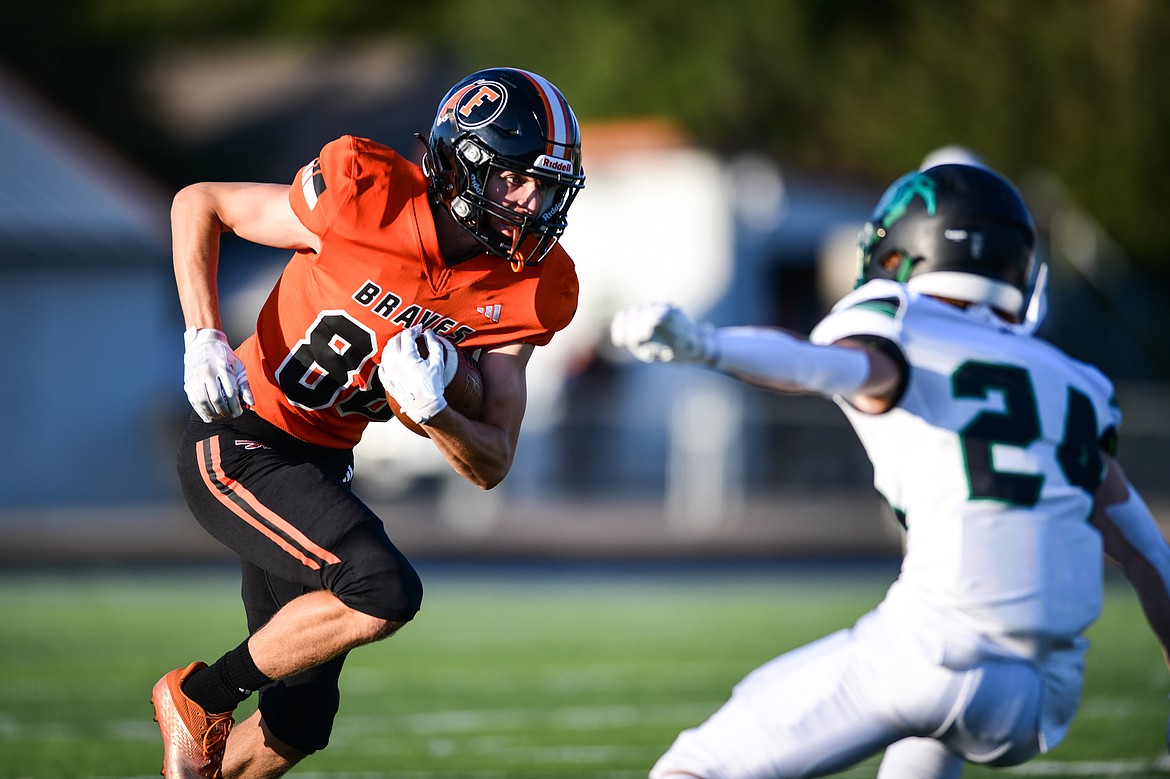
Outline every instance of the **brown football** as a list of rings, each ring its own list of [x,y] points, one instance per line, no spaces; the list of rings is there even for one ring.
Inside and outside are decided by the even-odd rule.
[[[483,398],[483,380],[477,362],[466,350],[456,347],[454,351],[458,357],[458,364],[455,374],[445,389],[444,396],[449,406],[469,419],[478,420],[482,412]],[[419,425],[402,412],[400,406],[388,393],[387,400],[393,414],[405,427],[421,436],[429,437],[424,426]],[[427,355],[426,343],[421,337],[416,341],[421,356],[425,359]]]

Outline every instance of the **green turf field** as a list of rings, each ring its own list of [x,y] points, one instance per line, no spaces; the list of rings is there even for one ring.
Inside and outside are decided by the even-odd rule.
[[[353,653],[343,680],[343,704],[330,749],[302,764],[296,775],[325,777],[631,779],[642,776],[679,730],[698,722],[719,705],[738,678],[773,655],[849,623],[877,601],[893,573],[889,565],[856,570],[828,565],[820,574],[809,564],[734,571],[728,568],[609,568],[470,568],[420,564],[428,589],[420,618],[391,640]],[[157,774],[161,752],[148,700],[151,685],[163,672],[197,658],[210,661],[243,638],[232,569],[164,572],[22,572],[0,576],[0,777],[145,777]],[[1104,617],[1093,629],[1085,704],[1067,740],[1053,755],[1012,771],[969,768],[964,776],[1125,777],[1170,776],[1162,754],[1170,676],[1127,587],[1111,584]],[[842,775],[874,776],[876,759]]]

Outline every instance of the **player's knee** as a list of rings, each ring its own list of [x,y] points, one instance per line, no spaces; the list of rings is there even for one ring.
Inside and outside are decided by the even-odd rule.
[[[332,584],[331,590],[343,603],[362,616],[355,620],[357,630],[370,641],[380,640],[391,635],[415,616],[421,607],[423,590],[420,578],[411,566],[403,560],[394,567],[361,571],[349,571]]]
[[[402,621],[391,620],[373,616],[355,611],[351,622],[357,643],[364,644],[379,641],[389,637],[398,631],[406,622]]]
[[[959,718],[942,740],[953,750],[970,762],[1001,767],[1016,765],[1031,759],[1040,752],[1040,718],[1044,687],[1042,678],[1034,667],[1022,662],[1002,661],[985,663],[969,672],[974,681],[973,690]]]

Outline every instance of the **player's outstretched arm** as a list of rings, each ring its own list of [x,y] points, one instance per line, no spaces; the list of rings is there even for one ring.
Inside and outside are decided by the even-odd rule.
[[[1128,481],[1119,463],[1112,457],[1105,455],[1107,466],[1106,476],[1096,494],[1096,506],[1092,521],[1102,534],[1105,553],[1123,572],[1137,594],[1147,620],[1160,643],[1170,666],[1170,549],[1156,521],[1141,497]]]
[[[1148,623],[1160,643],[1166,663],[1170,666],[1170,549],[1156,521],[1140,496],[1128,481],[1119,463],[1106,454],[1106,476],[1096,494],[1096,508],[1092,521],[1101,532],[1106,556],[1120,568],[1136,592]],[[1170,725],[1167,729],[1167,749],[1170,750]]]
[[[636,358],[645,362],[698,362],[749,383],[784,392],[813,392],[828,396],[839,395],[847,397],[864,412],[879,413],[888,409],[902,386],[904,368],[884,353],[847,339],[832,345],[811,344],[806,338],[776,328],[756,327],[713,328],[709,324],[696,322],[674,305],[657,303],[624,309],[615,316],[611,324],[611,338],[615,345],[629,349]]]

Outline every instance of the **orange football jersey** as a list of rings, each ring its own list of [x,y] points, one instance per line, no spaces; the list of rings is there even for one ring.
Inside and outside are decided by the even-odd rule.
[[[423,171],[390,148],[366,139],[344,136],[324,146],[318,158],[301,169],[289,192],[291,206],[302,222],[321,238],[321,253],[299,252],[292,257],[259,314],[255,333],[236,350],[246,367],[258,415],[304,441],[335,448],[354,447],[368,422],[392,418],[376,370],[385,343],[404,328],[421,324],[465,348],[489,348],[519,341],[542,346],[571,321],[577,307],[578,284],[573,262],[559,244],[539,265],[514,272],[507,260],[484,254],[449,267],[441,260]]]

